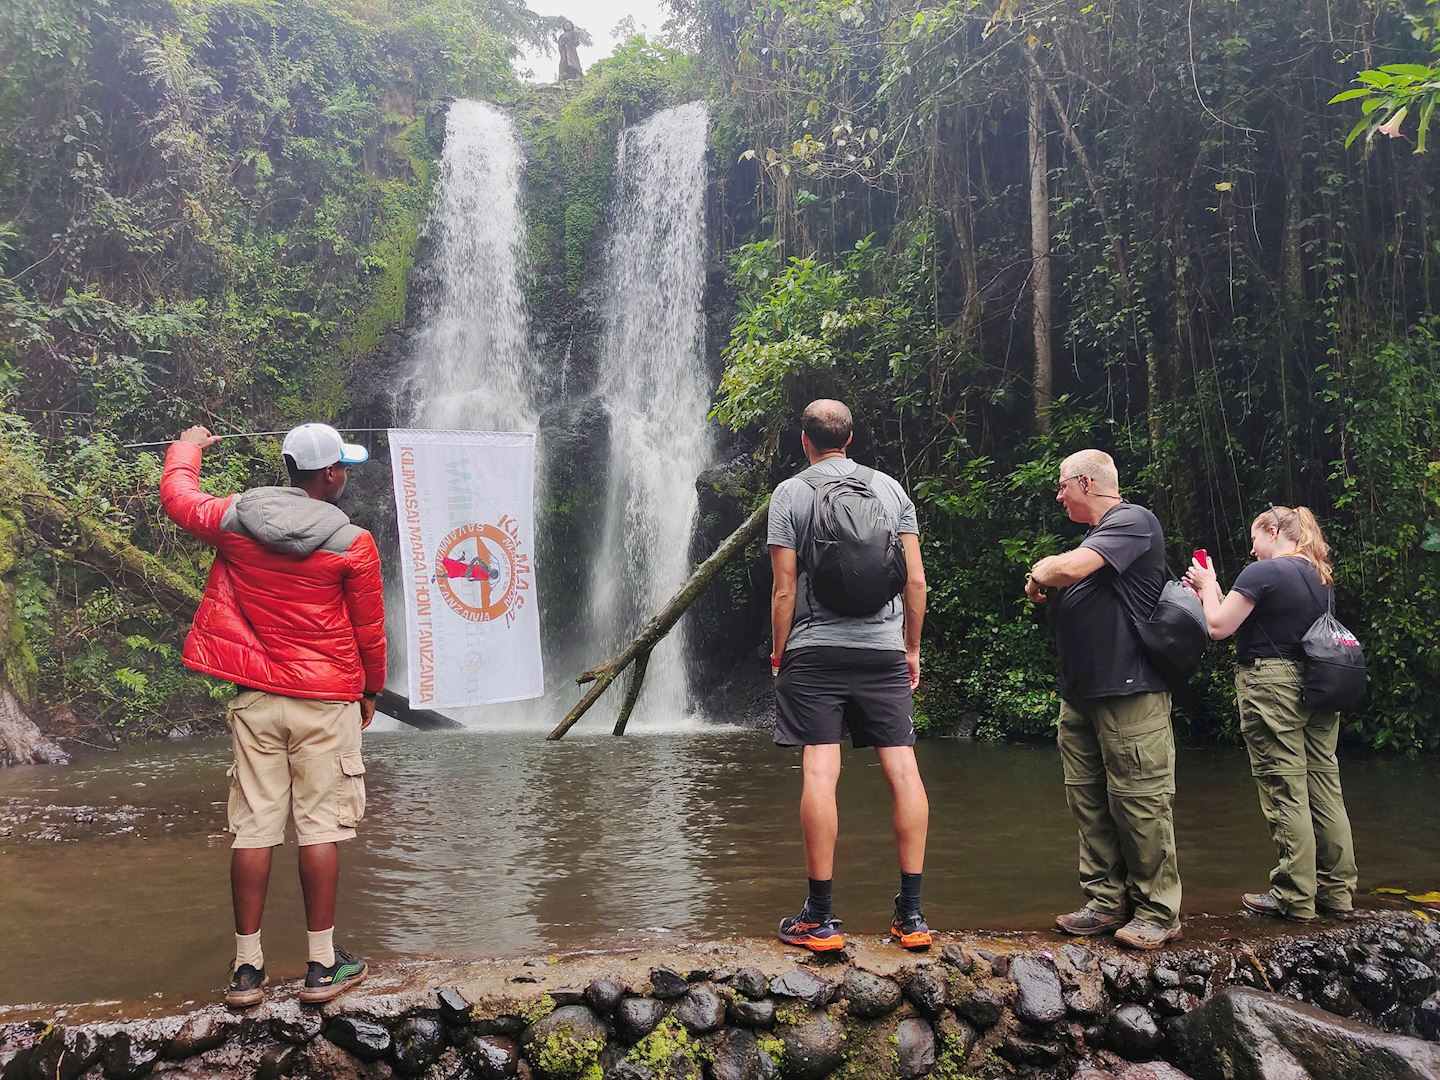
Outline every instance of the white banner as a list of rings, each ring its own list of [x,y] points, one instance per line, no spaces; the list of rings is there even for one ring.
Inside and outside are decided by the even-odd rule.
[[[389,435],[403,571],[409,693],[411,708],[452,708],[533,698],[543,694],[539,617],[533,558],[535,434],[391,429]]]

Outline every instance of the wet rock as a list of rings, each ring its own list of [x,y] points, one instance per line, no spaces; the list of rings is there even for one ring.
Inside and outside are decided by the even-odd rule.
[[[1213,953],[1203,952],[1195,955],[1187,962],[1187,970],[1191,973],[1208,979],[1214,972],[1218,966],[1218,959]]]
[[[1082,1022],[1090,1022],[1098,1020],[1105,1015],[1109,1007],[1110,1001],[1103,980],[1091,978],[1080,981],[1078,985],[1063,992],[1063,1000],[1068,1012]]]
[[[557,1006],[578,1005],[585,1004],[585,994],[583,989],[574,987],[551,989],[547,993]]]
[[[754,968],[744,968],[736,973],[730,984],[740,993],[753,1000],[757,1000],[765,996],[767,989],[767,980],[764,974]]]
[[[1394,962],[1394,973],[1400,1000],[1405,1004],[1417,1005],[1434,991],[1436,975],[1434,970],[1427,964],[1409,957],[1402,957]]]
[[[1314,1001],[1328,1011],[1343,1016],[1347,1016],[1354,1012],[1355,1002],[1343,978],[1336,974],[1332,974],[1314,994]]]
[[[1140,961],[1128,956],[1116,959],[1102,961],[1100,966],[1107,986],[1114,997],[1120,1001],[1142,1004],[1148,1000],[1151,992],[1151,977],[1149,969]]]
[[[931,1019],[938,1017],[943,1009],[946,1001],[946,985],[932,967],[927,965],[916,969],[904,988],[905,995],[923,1015]]]
[[[650,998],[626,997],[616,1006],[613,1016],[616,1031],[622,1040],[633,1044],[654,1030],[667,1011],[666,1003]]]
[[[517,1076],[520,1059],[520,1048],[513,1039],[499,1035],[473,1035],[466,1038],[462,1046],[462,1055],[479,1080],[503,1080]]]
[[[1198,975],[1188,974],[1182,977],[1181,985],[1184,990],[1201,998],[1206,994],[1209,985],[1206,977]]]
[[[753,1001],[743,998],[738,998],[728,1003],[727,1016],[731,1023],[751,1029],[770,1029],[775,1021],[776,1006],[774,1000],[764,999]]]
[[[995,1051],[1002,1059],[1015,1065],[1040,1067],[1054,1065],[1064,1057],[1063,1047],[1056,1042],[1017,1035],[1013,1035],[1006,1038]]]
[[[1356,967],[1351,976],[1351,989],[1356,999],[1369,1010],[1377,1014],[1382,1013],[1396,1003],[1396,989],[1394,976],[1385,968],[1373,963],[1367,963]]]
[[[105,1034],[87,1025],[52,1029],[44,1039],[37,1042],[26,1057],[18,1060],[29,1063],[22,1069],[11,1070],[4,1067],[5,1058],[0,1055],[0,1076],[27,1076],[50,1079],[70,1080],[81,1075],[98,1061],[106,1046]],[[15,1031],[20,1025],[0,1031],[0,1046],[7,1049],[24,1042],[24,1033]]]
[[[1156,966],[1152,971],[1152,978],[1157,988],[1161,990],[1179,989],[1181,977],[1179,972],[1169,967],[1163,966]]]
[[[1010,958],[1006,955],[982,948],[975,948],[973,951],[977,957],[985,961],[994,975],[1004,977],[1008,972]]]
[[[1009,979],[1018,987],[1013,1009],[1020,1020],[1036,1028],[1045,1028],[1064,1018],[1066,1007],[1058,974],[1054,966],[1042,957],[1022,954],[1013,958],[1009,968]]]
[[[1078,943],[1072,942],[1061,947],[1059,952],[1076,972],[1088,973],[1094,970],[1096,962],[1093,952]]]
[[[900,1005],[902,994],[900,987],[894,980],[871,973],[852,966],[846,973],[840,988],[840,996],[847,1001],[849,1014],[865,1020],[881,1018],[892,1012]]]
[[[125,1030],[121,1030],[107,1038],[99,1060],[105,1076],[111,1080],[128,1080],[148,1074],[161,1056],[159,1048],[143,1038]]]
[[[1115,1080],[1192,1080],[1184,1072],[1163,1061],[1127,1064],[1115,1074]]]
[[[329,1041],[363,1060],[372,1061],[382,1058],[389,1052],[392,1044],[391,1034],[383,1025],[348,1015],[341,1015],[332,1018],[325,1027],[324,1034]]]
[[[164,1050],[164,1055],[171,1060],[181,1060],[198,1056],[223,1044],[234,1026],[234,1022],[227,1017],[215,1012],[205,1011],[188,1016]]]
[[[1186,991],[1178,989],[1163,990],[1156,994],[1153,1000],[1154,1011],[1161,1017],[1171,1017],[1185,1014],[1199,1005],[1199,999],[1194,995]]]
[[[1132,1060],[1145,1060],[1154,1056],[1164,1037],[1154,1013],[1144,1006],[1133,1004],[1120,1005],[1112,1014],[1106,1027],[1106,1043],[1123,1056]]]
[[[784,1046],[783,1063],[786,1080],[819,1080],[838,1068],[843,1063],[845,1034],[841,1023],[821,1012],[803,1024],[782,1026],[779,1036]]]
[[[360,1077],[366,1080],[380,1080],[394,1076],[394,1072],[388,1063],[380,1061],[366,1061],[342,1048],[325,1038],[318,1038],[312,1040],[301,1049],[294,1068],[294,1073],[309,1080],[355,1080]]]
[[[973,961],[959,945],[952,943],[944,946],[941,952],[941,961],[946,964],[955,968],[963,974],[969,974],[973,966]]]
[[[527,1025],[524,1019],[518,1016],[508,1014],[474,1021],[473,1030],[475,1034],[483,1036],[495,1035],[516,1039],[523,1033]]]
[[[1170,1023],[1171,1058],[1197,1080],[1273,1080],[1284,1077],[1363,1077],[1367,1080],[1420,1080],[1440,1075],[1440,1047],[1414,1038],[1390,1034],[1275,995],[1246,988],[1227,987],[1196,1010]]]
[[[396,1026],[393,1033],[392,1060],[398,1072],[404,1075],[419,1075],[424,1073],[439,1057],[445,1046],[444,1031],[436,1020],[418,1016],[405,1019]]]
[[[256,1071],[256,1080],[275,1080],[292,1074],[299,1064],[303,1052],[300,1046],[282,1043],[275,1043],[266,1048],[262,1053]]]
[[[1414,1020],[1417,1033],[1423,1038],[1433,1041],[1440,1041],[1440,994],[1435,994],[1421,1002],[1415,1010]]]
[[[1005,1000],[993,990],[987,987],[977,986],[961,995],[953,1004],[957,1013],[983,1030],[993,1026],[1004,1013]]]
[[[895,1036],[897,1046],[898,1070],[901,1080],[913,1080],[926,1074],[936,1064],[936,1041],[934,1029],[924,1020],[912,1017],[899,1021]]]
[[[705,982],[713,982],[715,978],[715,969],[706,967],[697,967],[688,971],[686,975],[687,982],[694,984]]]
[[[673,1014],[692,1035],[704,1035],[723,1027],[726,1013],[726,1003],[713,986],[707,983],[700,983],[693,986],[685,997],[676,1004]]]
[[[822,978],[806,968],[797,967],[770,983],[770,992],[775,995],[800,1000],[816,1008],[822,1008],[834,998],[836,988],[834,984]]]
[[[778,1075],[778,1070],[767,1054],[761,1050],[753,1033],[740,1029],[728,1029],[713,1050],[713,1058],[709,1071],[711,1080],[774,1080]]]
[[[654,1071],[647,1066],[639,1063],[627,1061],[621,1061],[612,1068],[605,1070],[603,1074],[604,1080],[657,1080]]]
[[[316,1010],[302,1009],[296,1000],[273,1000],[266,1003],[265,1007],[269,1012],[269,1029],[274,1038],[286,1043],[300,1045],[308,1042],[320,1032],[324,1022],[323,1018]]]
[[[607,1030],[604,1023],[587,1007],[580,1004],[560,1007],[528,1027],[520,1039],[523,1055],[533,1064],[538,1062],[542,1050],[549,1044],[563,1044],[579,1053],[592,1045],[596,1054],[607,1043]]]
[[[661,1000],[672,1000],[682,996],[689,990],[689,981],[682,975],[670,967],[658,967],[651,970],[650,977],[653,996]]]
[[[462,1025],[470,1022],[472,1006],[458,990],[453,988],[448,988],[439,990],[437,996],[441,1017],[446,1023],[454,1025]]]
[[[607,978],[597,978],[588,985],[585,991],[585,999],[596,1012],[602,1015],[608,1015],[616,1006],[624,995],[624,986],[615,980]]]

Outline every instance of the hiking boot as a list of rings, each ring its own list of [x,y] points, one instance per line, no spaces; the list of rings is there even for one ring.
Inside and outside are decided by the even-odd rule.
[[[1177,923],[1174,927],[1166,928],[1137,917],[1115,932],[1114,939],[1117,943],[1131,948],[1148,951],[1160,949],[1170,941],[1177,940],[1182,936],[1181,926]]]
[[[1339,908],[1331,907],[1321,904],[1317,904],[1317,913],[1322,917],[1341,920],[1352,920],[1365,918],[1366,914],[1358,909],[1350,908]]]
[[[247,1008],[263,1002],[265,995],[264,988],[269,981],[263,968],[257,969],[249,964],[242,964],[234,972],[231,982],[224,995],[224,1003],[230,1008]]]
[[[929,948],[932,943],[932,936],[921,912],[917,911],[913,914],[902,916],[897,908],[893,916],[890,931],[891,938],[907,950],[924,950]],[[896,896],[897,905],[900,899]]]
[[[306,1003],[319,1003],[331,1000],[366,978],[368,967],[365,961],[350,954],[338,946],[334,948],[335,963],[328,968],[314,961],[308,963],[305,985],[299,992],[300,1001]]]
[[[1095,910],[1087,905],[1075,911],[1055,917],[1055,924],[1058,929],[1071,935],[1084,937],[1100,935],[1115,930],[1125,923],[1125,916],[1108,914]]]
[[[807,904],[798,915],[784,919],[779,923],[778,937],[784,943],[803,947],[817,953],[844,949],[845,941],[838,928],[843,924],[832,916],[819,921],[810,915]]]
[[[1242,895],[1242,904],[1245,909],[1256,914],[1299,922],[1308,922],[1313,917],[1296,915],[1286,912],[1276,897],[1269,892],[1260,894],[1249,893]]]

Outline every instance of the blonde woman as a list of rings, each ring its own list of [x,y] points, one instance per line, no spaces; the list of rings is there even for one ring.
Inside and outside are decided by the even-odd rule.
[[[1243,895],[1244,908],[1259,914],[1301,921],[1324,915],[1342,915],[1350,911],[1357,878],[1351,830],[1343,799],[1336,755],[1340,714],[1309,709],[1302,700],[1302,638],[1314,620],[1329,608],[1333,580],[1328,545],[1310,509],[1273,506],[1255,519],[1251,528],[1253,563],[1242,570],[1228,595],[1222,597],[1214,570],[1195,561],[1185,577],[1201,598],[1212,639],[1236,638],[1238,665],[1236,683],[1241,725],[1261,803],[1279,857],[1268,892]]]

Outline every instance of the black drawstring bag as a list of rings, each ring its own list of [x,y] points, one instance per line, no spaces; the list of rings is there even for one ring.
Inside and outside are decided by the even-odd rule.
[[[1333,591],[1327,610],[1314,621],[1300,642],[1306,658],[1303,667],[1302,699],[1305,705],[1313,710],[1347,712],[1355,709],[1365,697],[1368,680],[1363,650],[1357,637],[1339,622],[1333,614]]]
[[[1116,592],[1129,616],[1146,655],[1172,689],[1180,689],[1191,679],[1199,668],[1210,639],[1202,605],[1197,596],[1179,580],[1171,577],[1164,586],[1153,610],[1148,618],[1139,617],[1133,609],[1125,592],[1116,585]]]

